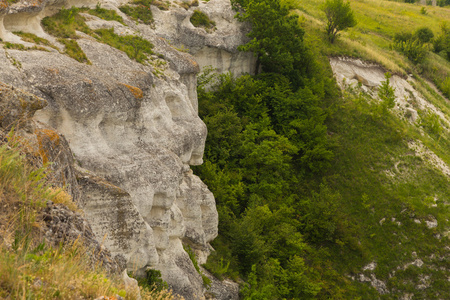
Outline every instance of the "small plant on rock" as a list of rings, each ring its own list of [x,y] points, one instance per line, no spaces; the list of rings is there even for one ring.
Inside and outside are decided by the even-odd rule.
[[[383,109],[385,110],[392,109],[395,105],[395,88],[391,87],[390,84],[390,79],[392,75],[388,72],[386,73],[385,74],[385,81],[382,81],[380,86],[378,90],[378,96],[382,102]]]
[[[202,27],[206,29],[207,31],[212,30],[214,29],[215,25],[216,25],[214,21],[210,20],[210,18],[204,13],[199,10],[194,10],[194,12],[190,19],[191,23],[196,27]]]

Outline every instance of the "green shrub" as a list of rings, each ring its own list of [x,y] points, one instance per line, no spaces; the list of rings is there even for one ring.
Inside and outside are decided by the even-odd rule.
[[[399,32],[401,33],[396,33],[394,36],[394,42],[405,42],[412,39],[413,37],[412,33],[408,32]]]
[[[382,81],[380,86],[378,90],[378,96],[382,102],[381,105],[383,107],[383,111],[385,111],[394,107],[395,105],[395,88],[394,88],[390,86],[390,81],[391,75],[388,71],[386,74],[385,72],[385,81]]]
[[[198,0],[193,0],[190,2],[180,2],[179,5],[187,10],[191,7],[194,6],[198,6],[199,4]]]
[[[450,60],[450,27],[446,24],[448,23],[445,23],[441,25],[441,27],[442,33],[434,40],[433,44],[434,48],[434,52],[438,53],[442,53],[447,59],[448,60]]]
[[[422,63],[425,58],[428,51],[428,45],[421,43],[420,40],[416,39],[409,39],[406,41],[402,41],[394,42],[393,48],[398,51],[401,52],[409,59],[415,64]]]
[[[76,39],[78,38],[75,31],[80,31],[89,34],[93,32],[85,23],[85,19],[79,15],[80,9],[75,7],[70,8],[72,9],[62,9],[56,14],[50,17],[45,17],[41,22],[43,26],[45,31],[54,36],[61,38],[69,38]]]
[[[210,20],[208,16],[204,13],[199,10],[194,10],[194,12],[190,19],[191,23],[196,27],[202,27],[208,30],[213,29],[215,26],[216,25],[214,21]]]
[[[148,269],[144,272],[146,273],[145,277],[135,277],[138,282],[139,286],[141,286],[146,289],[154,291],[162,291],[168,289],[168,285],[167,282],[162,279],[161,275],[161,271],[154,269]],[[127,275],[134,278],[135,276],[132,272]]]
[[[427,43],[431,41],[434,37],[432,30],[427,27],[421,27],[415,31],[414,36],[416,38],[421,42],[423,43]]]
[[[446,97],[450,98],[450,77],[447,77],[442,83],[440,86],[440,88],[442,91],[446,96]]]
[[[441,134],[443,129],[440,121],[440,117],[436,114],[431,112],[427,112],[419,111],[420,120],[419,124],[429,133],[435,135],[439,135]]]
[[[223,275],[227,273],[230,265],[230,261],[224,263],[224,261],[223,257],[219,257],[217,253],[218,252],[213,252],[208,256],[208,260],[207,263],[203,265],[207,270],[211,272],[214,276],[220,280],[221,280],[225,279]]]

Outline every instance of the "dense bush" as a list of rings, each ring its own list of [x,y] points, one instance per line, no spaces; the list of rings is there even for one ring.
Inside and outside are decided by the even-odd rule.
[[[445,22],[441,27],[442,32],[441,33],[434,41],[433,45],[434,47],[434,51],[438,53],[442,53],[449,61],[450,59],[450,28]]]
[[[410,60],[414,63],[417,64],[423,62],[429,49],[428,45],[423,43],[418,39],[416,39],[412,38],[405,41],[395,41],[393,45],[393,48],[400,52],[401,52]]]
[[[255,54],[257,61],[255,73],[259,73],[260,67],[262,67],[262,71],[281,74],[287,77],[293,86],[298,87],[305,83],[304,78],[310,65],[309,55],[303,41],[304,31],[298,24],[298,16],[294,14],[289,14],[289,6],[281,4],[280,0],[262,0],[256,1],[240,0],[236,0],[233,5],[245,8],[245,12],[238,13],[237,16],[240,21],[249,21],[252,25],[252,31],[247,35],[251,40],[246,44],[238,48],[243,51],[251,51]]]
[[[418,39],[420,42],[425,43],[431,42],[431,41],[434,37],[432,30],[427,27],[422,27],[418,29],[417,29],[414,34],[414,37]]]
[[[205,164],[194,169],[215,194],[220,220],[219,226],[220,238],[214,245],[218,253],[214,254],[205,266],[221,276],[233,276],[237,273],[250,283],[241,291],[244,299],[307,299],[314,298],[321,289],[319,276],[307,260],[309,246],[305,239],[312,243],[322,243],[322,237],[326,237],[328,242],[333,243],[341,228],[333,201],[340,196],[327,191],[319,196],[301,191],[302,182],[308,177],[325,172],[333,156],[324,122],[327,115],[323,107],[323,100],[329,88],[335,85],[325,76],[320,76],[321,70],[313,68],[314,58],[303,44],[303,30],[299,27],[296,16],[288,16],[289,11],[276,0],[240,2],[247,10],[246,15],[240,15],[241,20],[248,20],[256,24],[249,36],[254,39],[241,49],[255,51],[264,71],[256,76],[246,75],[236,78],[229,74],[216,76],[207,71],[198,78],[199,113],[208,127],[209,132],[205,150]],[[269,27],[270,23],[279,25]],[[259,18],[261,12],[265,17]]]

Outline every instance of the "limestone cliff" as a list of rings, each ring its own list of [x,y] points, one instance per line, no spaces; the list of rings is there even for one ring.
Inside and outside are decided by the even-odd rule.
[[[135,34],[153,43],[155,52],[164,57],[167,64],[155,56],[150,59],[159,62],[157,67],[149,63],[142,64],[130,59],[126,54],[77,31],[79,45],[91,64],[80,63],[62,53],[62,45],[42,29],[40,21],[46,16],[54,14],[62,7],[89,5],[94,8],[98,1],[37,0],[33,1],[22,1],[9,5],[7,1],[0,2],[0,38],[5,42],[21,43],[30,49],[25,51],[4,48],[0,52],[0,82],[25,90],[46,100],[49,105],[35,114],[35,120],[53,127],[65,137],[75,158],[77,179],[64,183],[81,206],[98,240],[103,242],[113,255],[124,255],[128,269],[142,274],[147,267],[161,270],[163,277],[175,291],[189,299],[203,298],[204,289],[201,276],[196,272],[181,243],[190,244],[203,264],[210,250],[209,242],[217,236],[218,217],[213,196],[204,183],[192,173],[189,166],[201,164],[207,129],[197,114],[196,77],[201,65],[212,65],[221,71],[250,72],[255,64],[250,54],[240,54],[236,48],[245,38],[242,28],[232,19],[233,13],[228,1],[218,0],[202,3],[196,8],[204,11],[217,21],[216,31],[209,33],[188,23],[194,8],[186,10],[173,3],[167,12],[152,6],[156,22],[151,26],[133,21],[117,9],[122,1],[105,1],[102,7],[116,10],[124,19],[124,24],[85,15],[86,24],[92,28],[113,28],[117,34]],[[52,42],[59,51],[45,46],[46,51],[31,49],[32,44],[21,39],[15,31],[33,33]],[[194,56],[174,49],[167,40],[178,46],[182,44],[191,49]]]

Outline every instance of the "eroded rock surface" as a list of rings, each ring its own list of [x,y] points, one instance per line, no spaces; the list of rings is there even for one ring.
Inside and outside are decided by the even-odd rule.
[[[178,6],[179,1],[170,0],[171,6],[166,12],[155,7],[152,10],[155,20],[155,30],[157,34],[168,41],[173,45],[179,48],[185,49],[195,57],[201,68],[208,66],[216,68],[219,73],[232,72],[235,76],[244,73],[254,73],[256,65],[256,60],[252,53],[242,52],[238,51],[237,47],[249,41],[246,35],[251,28],[247,24],[238,22],[234,17],[236,13],[232,8],[230,2],[221,0],[199,1],[198,6],[192,6],[187,10]],[[195,26],[191,23],[190,18],[196,9],[206,14],[211,20],[215,22],[215,28],[210,30]]]
[[[385,79],[385,73],[389,72],[379,65],[363,61],[359,59],[340,57],[330,58],[330,63],[339,85],[344,89],[350,86],[354,88],[359,86],[361,90],[377,98],[378,88]],[[411,122],[418,122],[418,117],[417,110],[423,110],[437,115],[445,125],[446,128],[450,128],[450,120],[442,111],[429,102],[413,87],[414,81],[413,77],[403,78],[397,75],[392,75],[390,82],[391,87],[395,88],[396,105],[395,110],[401,118],[407,116]]]

